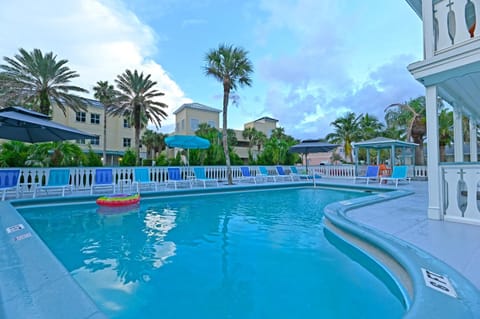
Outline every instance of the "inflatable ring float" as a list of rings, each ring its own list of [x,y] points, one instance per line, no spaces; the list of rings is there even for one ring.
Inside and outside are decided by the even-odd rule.
[[[113,194],[115,195],[105,196],[99,197],[96,201],[97,204],[101,206],[106,206],[113,207],[124,206],[133,205],[139,203],[140,199],[140,195],[138,194]]]

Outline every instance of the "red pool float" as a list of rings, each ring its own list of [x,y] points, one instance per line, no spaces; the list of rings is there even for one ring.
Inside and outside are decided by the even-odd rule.
[[[139,203],[140,199],[140,195],[138,194],[116,194],[112,195],[99,197],[96,201],[97,204],[103,206],[115,207],[133,205]]]

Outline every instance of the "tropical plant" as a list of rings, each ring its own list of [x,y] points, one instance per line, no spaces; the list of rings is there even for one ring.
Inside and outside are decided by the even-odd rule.
[[[339,144],[343,144],[346,160],[353,163],[352,150],[352,142],[358,141],[362,139],[362,132],[360,128],[360,122],[362,115],[357,116],[355,113],[351,112],[342,117],[337,119],[330,124],[334,127],[334,132],[327,135],[326,138],[329,142]]]
[[[38,49],[28,52],[24,49],[20,47],[19,52],[13,58],[3,57],[7,64],[0,65],[1,74],[0,91],[2,94],[2,101],[13,100],[24,105],[30,103],[34,105],[34,109],[44,114],[50,114],[52,104],[57,105],[66,115],[66,107],[69,107],[76,111],[82,110],[86,109],[86,99],[69,92],[84,93],[88,93],[88,91],[80,87],[72,85],[71,81],[79,76],[76,72],[72,70],[67,66],[68,60],[64,59],[57,61],[57,56],[51,52],[44,54]]]
[[[107,156],[106,152],[107,140],[107,110],[113,106],[115,101],[116,96],[116,92],[113,85],[109,84],[108,81],[98,81],[96,86],[93,88],[94,92],[94,97],[102,103],[104,107],[103,132],[103,165],[107,165]]]
[[[454,118],[453,112],[446,109],[442,109],[439,114],[438,120],[439,134],[439,153],[441,162],[445,162],[446,160],[445,148],[453,142],[453,126]]]
[[[54,142],[33,144],[31,153],[25,163],[25,166],[50,167],[56,167],[77,166],[83,163],[85,155],[78,145],[67,141],[58,141]]]
[[[127,149],[124,154],[120,162],[120,166],[134,166],[137,164],[138,166],[136,152],[130,149]]]
[[[360,118],[359,125],[362,135],[362,140],[366,140],[374,138],[379,136],[384,128],[384,124],[379,121],[377,117],[370,115],[367,113]]]
[[[221,44],[218,49],[214,49],[207,53],[206,58],[205,74],[213,77],[223,84],[223,129],[222,133],[224,151],[227,169],[227,176],[229,185],[233,184],[231,164],[227,136],[227,122],[228,106],[231,92],[236,90],[238,85],[243,86],[251,86],[251,74],[253,71],[253,65],[247,56],[248,52],[241,48],[234,47],[230,45]]]
[[[91,146],[92,145],[89,145],[89,149],[85,156],[84,162],[82,164],[87,167],[99,167],[103,165],[102,161],[99,155],[94,152]]]
[[[417,144],[415,158],[415,163],[418,165],[424,165],[424,148],[423,146],[426,133],[426,118],[425,97],[421,96],[404,103],[395,103],[388,106],[385,110],[385,117],[388,127],[392,127],[396,128],[399,127],[404,129],[406,134],[404,138],[408,141],[412,141]]]
[[[151,80],[151,75],[144,76],[144,74],[140,73],[136,70],[133,72],[127,69],[123,74],[119,75],[115,81],[117,85],[118,92],[118,105],[109,109],[109,113],[115,116],[132,116],[135,132],[135,151],[137,159],[137,165],[140,165],[140,133],[142,126],[142,118],[149,119],[158,129],[161,125],[161,120],[166,118],[167,114],[163,109],[168,107],[166,104],[155,100],[165,94],[154,89],[157,82]]]
[[[7,141],[0,145],[0,167],[21,167],[25,166],[25,162],[26,162],[32,150],[32,145],[28,145],[22,142],[16,141]]]

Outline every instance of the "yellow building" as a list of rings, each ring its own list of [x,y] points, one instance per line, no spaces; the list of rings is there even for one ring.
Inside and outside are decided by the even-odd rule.
[[[88,145],[90,144],[93,151],[101,156],[103,155],[103,146],[104,142],[103,133],[103,127],[105,112],[105,108],[99,101],[93,100],[89,100],[87,110],[76,112],[69,108],[66,111],[66,115],[56,106],[53,107],[52,120],[59,123],[99,136],[95,139],[89,140],[77,140],[76,142],[83,150],[88,151]],[[135,147],[134,142],[134,130],[127,118],[120,116],[113,116],[109,115],[107,118],[107,153],[107,165],[113,166],[118,164],[124,153],[127,149]],[[141,147],[140,157],[145,158],[146,151],[144,147]],[[140,135],[143,136],[143,129]]]
[[[175,132],[172,134],[183,135],[195,135],[195,132],[201,123],[205,123],[214,128],[221,129],[219,123],[220,110],[198,103],[190,103],[181,105],[178,109],[173,112],[175,116]],[[244,124],[244,129],[249,128],[253,128],[264,133],[268,137],[270,137],[271,133],[276,127],[278,120],[267,117],[262,117],[262,118]],[[248,162],[248,151],[249,141],[243,137],[243,130],[234,130],[235,132],[238,143],[234,149],[235,151],[244,162]],[[255,147],[252,151],[254,155],[259,152]],[[168,156],[174,156],[174,152],[170,152]]]

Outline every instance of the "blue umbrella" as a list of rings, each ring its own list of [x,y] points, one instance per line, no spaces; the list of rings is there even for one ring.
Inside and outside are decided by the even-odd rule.
[[[165,138],[165,142],[168,147],[175,147],[180,148],[187,149],[187,166],[188,164],[188,149],[206,149],[210,147],[210,141],[206,139],[197,136],[183,135],[173,135]]]
[[[209,140],[197,136],[183,135],[173,135],[165,138],[165,143],[170,147],[174,147],[188,149],[206,149],[210,147],[210,144]]]

